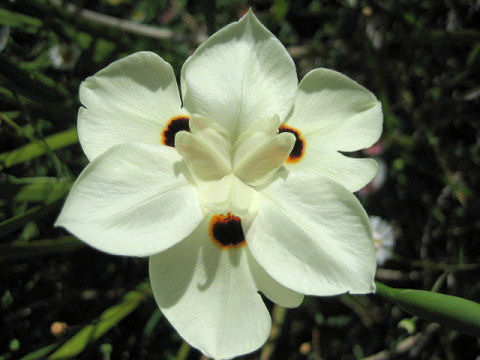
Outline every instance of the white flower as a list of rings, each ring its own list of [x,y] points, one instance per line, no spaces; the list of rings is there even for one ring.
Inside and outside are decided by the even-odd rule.
[[[384,265],[386,261],[392,257],[395,238],[394,231],[392,227],[388,222],[377,216],[370,216],[370,218],[375,244],[377,261],[380,266]]]
[[[49,49],[49,55],[52,65],[55,69],[66,70],[70,70],[74,68],[76,63],[78,59],[81,54],[81,49],[75,44],[68,45],[66,44],[57,44]]]
[[[382,120],[380,104],[370,92],[345,76],[330,70],[318,69],[307,74],[298,87],[294,63],[282,44],[249,12],[239,21],[220,30],[199,47],[183,66],[181,76],[183,108],[172,67],[156,55],[148,52],[137,53],[115,62],[81,84],[80,97],[83,106],[79,111],[78,128],[81,145],[91,162],[78,178],[56,223],[94,247],[115,255],[150,256],[150,278],[156,301],[170,322],[184,339],[210,357],[229,358],[255,350],[266,342],[272,321],[258,291],[282,306],[297,307],[304,295],[334,295],[348,292],[357,294],[374,292],[375,250],[368,216],[352,193],[370,181],[376,170],[375,161],[367,159],[354,159],[341,155],[338,151],[355,151],[372,145],[380,136]]]

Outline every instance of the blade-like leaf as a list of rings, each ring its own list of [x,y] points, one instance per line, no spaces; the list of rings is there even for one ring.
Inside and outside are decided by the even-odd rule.
[[[4,169],[40,156],[47,152],[46,146],[40,141],[36,142],[33,142],[12,151],[0,154],[0,170]],[[76,129],[72,128],[52,135],[45,138],[45,142],[50,148],[53,151],[69,146],[78,142],[78,137]]]
[[[102,313],[99,319],[95,324],[87,325],[57,350],[47,358],[50,360],[72,358],[79,354],[83,351],[90,341],[93,341],[99,338],[133,311],[149,296],[151,295],[150,285],[146,282],[138,286],[137,289],[129,292],[125,295],[120,303],[108,309]]]
[[[37,258],[44,255],[48,255],[66,252],[75,250],[84,246],[85,244],[72,236],[64,236],[54,239],[45,239],[26,242],[16,242],[5,244],[0,244],[0,263],[15,260],[13,261],[23,260],[31,258]]]
[[[30,353],[21,358],[20,360],[30,360],[45,359],[46,354],[47,355],[60,345],[58,344],[60,343],[54,343],[49,345]]]
[[[0,9],[0,25],[3,25],[11,27],[18,28],[22,31],[29,32],[34,32],[38,30],[42,25],[42,21],[39,19],[18,13],[14,12],[1,8]]]
[[[16,178],[12,176],[8,176],[4,178],[0,178],[0,198],[7,199],[10,201],[19,202],[35,202],[50,203],[63,197],[70,189],[73,182],[69,179],[59,179],[51,177]]]
[[[2,236],[10,233],[21,227],[30,221],[41,218],[47,215],[52,211],[58,208],[61,204],[63,200],[59,200],[44,204],[31,207],[26,211],[0,222],[0,236]]]
[[[396,304],[405,311],[424,319],[435,322],[465,334],[480,337],[480,304],[459,297],[428,291],[408,289],[398,289],[389,287],[376,281],[377,290],[377,294],[390,301]]]

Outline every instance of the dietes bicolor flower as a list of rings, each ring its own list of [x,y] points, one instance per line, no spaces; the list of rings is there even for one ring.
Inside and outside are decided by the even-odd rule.
[[[223,28],[202,44],[184,64],[181,73],[181,96],[171,66],[152,52],[139,52],[115,62],[83,82],[80,89],[81,108],[77,117],[80,143],[90,162],[74,184],[56,223],[97,249],[113,254],[150,257],[150,279],[156,301],[168,320],[184,339],[207,355],[216,358],[229,358],[250,352],[264,344],[270,332],[271,319],[259,292],[274,302],[287,307],[297,307],[305,295],[329,296],[349,292],[357,295],[374,291],[375,249],[368,217],[353,192],[368,183],[376,172],[374,160],[352,158],[339,154],[371,146],[381,134],[382,118],[381,107],[374,95],[351,79],[332,70],[316,69],[307,74],[299,85],[293,61],[279,40],[264,27],[250,11],[242,19]]]

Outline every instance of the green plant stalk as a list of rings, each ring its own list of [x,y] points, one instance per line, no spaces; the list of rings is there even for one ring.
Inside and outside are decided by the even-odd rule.
[[[13,166],[40,156],[47,152],[47,147],[40,141],[32,142],[26,145],[12,151],[0,154],[0,170],[11,167]],[[48,147],[53,151],[78,143],[78,136],[75,127],[67,130],[54,134],[45,138],[44,140]]]
[[[403,310],[409,313],[430,321],[436,322],[459,332],[473,336],[480,337],[480,304],[469,300],[454,296],[442,294],[430,291],[407,289],[398,289],[389,287],[381,283],[376,282],[377,289],[376,294],[397,305]]]
[[[48,357],[49,360],[64,359],[75,357],[83,351],[90,341],[95,341],[117,324],[133,311],[146,299],[152,294],[148,282],[146,282],[139,285],[136,289],[129,292],[125,295],[120,303],[104,311],[96,323],[85,326],[80,331]]]
[[[59,200],[55,201],[45,204],[33,206],[23,213],[19,214],[0,222],[0,237],[8,234],[23,226],[28,222],[41,218],[47,215],[52,211],[58,208],[63,202],[62,198]]]

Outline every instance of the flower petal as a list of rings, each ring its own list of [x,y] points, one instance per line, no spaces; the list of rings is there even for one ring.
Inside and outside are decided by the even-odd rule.
[[[317,175],[325,176],[345,186],[349,191],[353,192],[357,191],[369,183],[375,177],[378,167],[376,160],[365,158],[353,158],[345,156],[324,146],[315,142],[310,139],[308,148],[303,159],[298,163],[291,164],[285,163],[286,168],[293,170],[300,173],[306,177]]]
[[[75,183],[56,222],[56,226],[62,226],[89,245],[112,254],[142,256],[150,255],[166,249],[189,235],[202,219],[196,188],[187,178],[189,173],[180,157],[173,148],[138,144],[119,144],[101,155],[86,167]]]
[[[266,341],[270,331],[271,322],[269,314],[257,290],[248,266],[247,255],[243,248],[230,250],[222,250],[209,239],[205,221],[188,238],[171,248],[150,258],[150,277],[153,293],[160,308],[170,322],[184,339],[209,357],[221,359],[230,358],[256,350]]]
[[[239,159],[236,163],[234,162],[233,172],[247,184],[255,185],[262,181],[262,179],[278,169],[282,165],[289,155],[295,143],[295,135],[288,133],[282,133],[268,139],[263,139],[261,135],[259,139],[252,135],[253,144],[247,144],[251,146],[251,152],[243,151],[247,154]],[[255,146],[255,143],[259,143],[259,146]]]
[[[92,160],[109,148],[123,142],[131,142],[135,141],[156,144],[161,143],[161,133],[165,125],[172,117],[187,114],[181,107],[181,102],[175,77],[172,67],[157,55],[151,52],[138,52],[115,62],[84,81],[80,88],[80,100],[85,108],[80,109],[78,123],[79,138],[83,149],[89,159]]]
[[[302,303],[304,296],[283,286],[274,279],[258,264],[249,251],[248,252],[248,257],[249,263],[257,288],[267,297],[273,302],[283,307],[290,308],[298,307]]]
[[[375,289],[373,281],[376,267],[375,250],[369,221],[365,212],[355,196],[338,183],[327,178],[312,177],[308,178],[291,172],[280,174],[276,180],[260,192],[263,195],[259,202],[259,210],[246,235],[247,243],[255,259],[273,278],[283,285],[302,294],[313,295],[334,295],[347,292],[359,294],[371,292]]]
[[[284,119],[292,107],[298,84],[294,63],[287,51],[277,38],[264,27],[250,10],[242,19],[223,28],[203,43],[185,63],[182,69],[182,93],[185,108],[191,113],[197,113],[205,116],[220,124],[232,135],[232,140],[242,131],[257,120],[277,114]]]
[[[186,131],[180,131],[175,138],[175,147],[182,156],[196,180],[207,181],[218,180],[226,175],[231,173],[231,146],[229,140],[220,132],[210,126],[210,121],[206,118],[194,114],[190,119],[190,123],[191,133]]]
[[[297,128],[304,134],[307,144],[307,152],[310,145],[310,139],[319,138],[315,141],[320,142],[334,150],[350,152],[369,147],[375,143],[381,135],[383,119],[381,105],[372,93],[353,80],[335,71],[326,69],[315,69],[307,74],[300,83],[293,111],[286,120],[289,125]]]

